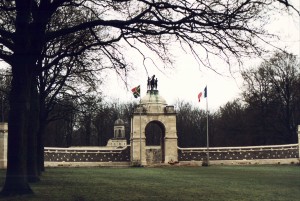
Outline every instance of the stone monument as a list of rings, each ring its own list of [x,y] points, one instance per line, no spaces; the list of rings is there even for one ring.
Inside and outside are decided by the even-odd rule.
[[[127,142],[125,136],[125,124],[123,120],[119,118],[119,119],[116,120],[114,124],[114,138],[108,140],[107,146],[112,147],[125,147],[127,146]]]
[[[145,96],[141,98],[140,103],[135,109],[131,121],[131,161],[134,163],[138,163],[142,165],[160,164],[174,162],[178,161],[177,139],[176,120],[176,114],[173,106],[168,106],[164,98],[159,93],[157,89],[157,79],[153,75],[150,84],[150,85]]]

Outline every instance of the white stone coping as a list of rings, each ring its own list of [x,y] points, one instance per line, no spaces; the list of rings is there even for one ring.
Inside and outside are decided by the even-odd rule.
[[[212,151],[219,151],[225,150],[223,151],[238,150],[251,150],[256,149],[253,151],[257,151],[257,149],[265,150],[280,149],[289,149],[289,147],[298,147],[298,144],[286,144],[284,145],[276,145],[258,146],[252,146],[234,147],[209,147],[209,150]],[[197,148],[182,148],[178,147],[179,150],[186,151],[206,151],[207,149],[207,147]]]
[[[122,151],[126,149],[131,146],[129,145],[126,146],[121,148],[115,147],[106,146],[100,147],[100,146],[95,147],[87,146],[69,147],[65,148],[59,147],[44,147],[45,153],[60,151],[84,151],[82,152],[89,151]]]
[[[274,165],[293,164],[300,164],[300,159],[296,158],[290,158],[286,159],[256,159],[250,160],[252,159],[234,160],[209,160],[210,165]],[[189,161],[179,161],[179,165],[181,165],[186,166],[184,165],[191,166],[202,166],[203,161],[200,161],[193,160]]]
[[[146,146],[146,149],[161,149],[161,146]]]
[[[45,167],[129,167],[131,164],[131,162],[64,162],[66,161],[59,162],[45,161]]]

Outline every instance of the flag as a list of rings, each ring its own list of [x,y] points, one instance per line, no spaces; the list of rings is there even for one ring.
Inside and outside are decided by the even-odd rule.
[[[132,91],[134,97],[137,98],[140,96],[140,85],[130,90]]]
[[[201,91],[198,95],[198,100],[200,103],[201,95],[202,97],[202,92]]]
[[[208,97],[207,96],[207,85],[204,89],[204,98]],[[198,101],[200,102],[203,92],[200,92],[198,95]]]

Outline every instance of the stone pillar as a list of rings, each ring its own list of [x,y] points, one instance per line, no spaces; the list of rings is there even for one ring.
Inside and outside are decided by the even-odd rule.
[[[141,141],[140,138],[132,138],[131,141],[131,159],[132,165],[146,165],[146,152],[145,137],[142,136]],[[140,159],[142,155],[142,160],[140,163]],[[142,147],[140,147],[140,140],[141,142]]]
[[[300,160],[300,125],[298,125],[298,152],[299,156],[298,154]]]
[[[174,162],[178,162],[178,148],[177,137],[173,138],[167,137],[165,139],[165,163]]]
[[[1,122],[0,125],[0,169],[5,169],[7,166],[7,142],[8,128],[8,124],[3,122]]]

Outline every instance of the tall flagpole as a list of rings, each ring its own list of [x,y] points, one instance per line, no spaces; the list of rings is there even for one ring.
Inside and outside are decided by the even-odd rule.
[[[206,87],[205,94],[204,94],[206,97],[206,108],[207,122],[207,165],[209,165],[209,131],[208,127],[209,125],[208,118],[209,120],[208,115],[208,102],[207,89],[207,85]]]
[[[141,109],[142,111],[141,104],[141,94],[140,96],[140,106],[139,110],[140,120],[140,166],[142,166],[142,146],[141,133],[142,133],[141,130]]]

